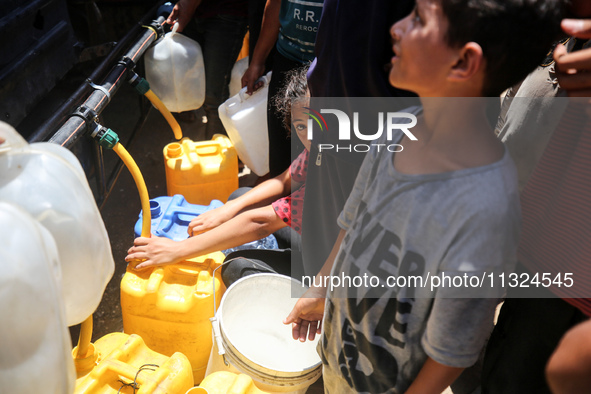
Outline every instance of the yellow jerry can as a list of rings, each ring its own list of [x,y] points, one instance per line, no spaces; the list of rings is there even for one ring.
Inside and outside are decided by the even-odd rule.
[[[112,393],[131,394],[185,394],[194,384],[190,363],[186,356],[181,353],[175,353],[170,357],[160,354],[148,348],[140,336],[121,333],[112,333],[104,336],[94,343],[95,353],[99,356],[95,363],[89,363],[89,369],[79,371],[74,394],[108,394]]]
[[[178,351],[186,355],[191,363],[195,385],[203,379],[212,346],[212,327],[209,320],[214,314],[214,296],[218,307],[225,289],[221,278],[221,270],[217,270],[214,277],[213,271],[222,264],[225,256],[220,251],[175,264],[136,272],[129,265],[121,283],[121,302],[124,332],[130,334],[139,334],[149,348],[168,356]]]
[[[185,137],[179,142],[169,143],[163,149],[168,196],[173,196],[177,194],[182,194],[190,204],[209,205],[212,199],[216,199],[225,203],[232,192],[238,188],[238,159],[236,151],[231,141],[225,135],[217,134],[209,141],[195,142]]]
[[[189,390],[186,394],[239,394],[265,394],[269,392],[263,391],[256,387],[251,377],[245,374],[238,374],[226,371],[220,371],[208,374],[198,387],[205,390],[200,392],[195,388]]]

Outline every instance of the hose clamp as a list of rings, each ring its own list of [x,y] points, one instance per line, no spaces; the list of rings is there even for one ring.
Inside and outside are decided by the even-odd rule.
[[[88,132],[89,132],[94,124],[95,126],[98,121],[98,114],[92,109],[84,105],[77,107],[70,117],[77,117],[81,118],[84,122]]]
[[[107,98],[107,104],[109,103],[111,99],[111,95],[110,93],[104,86],[98,85],[92,82],[93,81],[89,78],[87,78],[86,81],[93,89],[101,91]]]
[[[127,56],[123,56],[117,63],[119,65],[121,65],[125,67],[125,69],[129,71],[134,69],[136,65],[136,64],[131,58]]]

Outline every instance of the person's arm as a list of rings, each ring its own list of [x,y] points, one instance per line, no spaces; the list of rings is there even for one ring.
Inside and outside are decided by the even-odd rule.
[[[561,88],[565,89],[570,97],[591,97],[591,78],[588,76],[591,71],[591,48],[585,49],[568,54],[564,45],[558,45],[555,50],[554,57],[556,64],[557,78]],[[591,39],[591,19],[566,19],[562,21],[562,27],[565,32],[571,36],[583,39]]]
[[[179,0],[175,5],[171,13],[167,18],[166,23],[173,25],[178,22],[178,27],[177,32],[181,33],[190,21],[202,0]]]
[[[251,210],[243,213],[210,231],[178,242],[162,237],[155,237],[149,238],[139,237],[134,240],[134,246],[129,249],[126,261],[143,261],[134,268],[139,270],[150,267],[177,263],[191,258],[237,246],[266,237],[286,225],[275,212],[272,206],[268,206]]]
[[[327,288],[323,286],[325,277],[329,276],[330,274],[343,239],[346,233],[345,230],[341,230],[333,247],[325,263],[320,271],[317,275],[317,280],[312,283],[320,283],[321,286],[312,287],[306,291],[302,297],[297,301],[294,307],[287,317],[283,321],[284,324],[292,324],[292,335],[294,340],[299,340],[304,343],[307,339],[313,340],[316,334],[321,334],[321,324],[324,313],[325,300]]]
[[[251,94],[263,84],[260,82],[255,85],[256,80],[262,76],[265,70],[265,63],[268,56],[275,45],[279,33],[280,27],[279,15],[281,4],[281,0],[267,0],[264,11],[261,28],[261,31],[254,49],[252,57],[249,62],[249,66],[242,78],[242,87],[247,86],[247,93]]]
[[[446,366],[435,361],[429,357],[428,357],[416,378],[406,392],[406,394],[440,394],[452,383],[457,379],[464,369]]]
[[[197,235],[210,230],[226,222],[242,212],[270,205],[274,201],[291,193],[292,183],[290,167],[281,174],[258,185],[243,195],[233,200],[231,200],[221,207],[206,212],[192,219],[187,230],[190,236]]]
[[[546,367],[546,377],[553,394],[579,393],[586,393],[591,392],[591,321],[587,321],[570,329],[563,337],[551,357]]]

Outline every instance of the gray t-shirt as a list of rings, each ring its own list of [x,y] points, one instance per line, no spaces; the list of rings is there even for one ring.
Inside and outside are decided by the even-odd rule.
[[[415,378],[428,356],[442,364],[455,367],[469,367],[475,362],[491,330],[497,298],[449,298],[450,294],[439,288],[434,299],[428,288],[390,287],[386,281],[387,276],[432,275],[474,275],[513,270],[520,220],[517,179],[514,165],[506,149],[502,159],[490,165],[437,174],[411,175],[398,173],[393,164],[394,153],[372,149],[366,156],[351,194],[339,219],[339,225],[347,231],[332,271],[332,275],[355,277],[379,277],[379,285],[352,289],[337,287],[328,292],[323,325],[324,331],[319,349],[324,365],[323,377],[326,390],[331,393],[365,392],[370,393],[403,393]]]

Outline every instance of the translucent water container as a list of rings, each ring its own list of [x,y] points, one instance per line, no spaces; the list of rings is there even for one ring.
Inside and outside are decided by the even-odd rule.
[[[130,334],[139,334],[149,348],[170,357],[175,352],[181,352],[187,356],[191,364],[195,385],[203,379],[212,345],[211,324],[209,320],[214,314],[214,301],[219,304],[225,288],[221,279],[221,269],[217,270],[214,278],[213,271],[223,263],[224,256],[220,251],[180,263],[136,272],[129,265],[121,283],[121,302],[124,332]]]
[[[225,203],[230,194],[238,188],[238,158],[232,142],[224,135],[217,134],[209,141],[195,142],[185,137],[179,142],[171,143],[165,146],[163,150],[167,185],[167,195],[172,196],[178,194],[183,195],[190,204],[209,205],[212,200],[219,200]]]
[[[230,97],[236,95],[242,88],[242,78],[244,74],[248,68],[249,64],[249,58],[250,57],[246,56],[235,63],[232,69],[230,82],[229,85],[229,93]]]
[[[146,79],[150,85],[151,89],[171,112],[180,112],[192,110],[199,108],[203,105],[205,97],[205,75],[202,51],[200,45],[195,41],[177,32],[178,24],[175,24],[172,31],[168,33],[152,47],[147,50],[144,56],[146,75]]]
[[[82,168],[76,157],[67,149],[52,143],[34,143],[29,145],[13,128],[5,123],[0,122],[0,140],[5,140],[0,145],[0,200],[8,201],[20,206],[25,210],[51,233],[57,245],[62,275],[62,292],[66,310],[67,325],[71,326],[82,322],[95,311],[101,300],[104,290],[114,271],[114,264],[107,232]]]
[[[94,345],[99,357],[95,366],[87,371],[80,373],[77,380],[75,393],[96,394],[155,394],[184,393],[194,385],[190,364],[186,356],[179,352],[166,356],[150,349],[139,336],[120,333],[111,333],[97,340]]]
[[[151,216],[152,220],[151,229],[152,234],[162,237],[166,237],[176,241],[180,241],[188,238],[188,227],[192,219],[201,214],[224,205],[219,200],[212,200],[208,206],[192,204],[188,203],[182,195],[176,195],[172,197],[168,196],[157,197],[150,200]],[[278,244],[276,239],[272,234],[262,239],[246,243],[242,245],[222,251],[226,256],[233,251],[249,249],[278,249]],[[139,218],[134,227],[135,237],[140,237],[142,229],[142,211],[140,211]]]
[[[0,325],[0,392],[18,394],[41,393],[72,393],[74,389],[75,377],[74,363],[70,353],[71,342],[67,326],[61,291],[61,271],[59,265],[57,248],[51,234],[28,213],[16,205],[0,201],[0,236],[2,243],[0,250],[0,259],[2,266],[0,273],[0,309],[2,313],[2,321]]]
[[[197,216],[210,210],[223,206],[222,202],[218,200],[212,200],[208,206],[192,204],[188,203],[182,195],[175,195],[173,196],[161,196],[150,200],[151,218],[151,231],[153,235],[170,238],[177,241],[188,238],[188,226],[191,220]],[[140,211],[139,218],[134,227],[135,236],[139,237],[142,230],[142,222],[143,218],[142,211]]]
[[[262,176],[269,172],[268,155],[269,147],[267,121],[267,105],[268,87],[271,77],[271,72],[261,78],[265,84],[251,95],[246,94],[246,87],[242,88],[235,96],[231,97],[218,108],[219,115],[228,135],[235,147],[242,162],[258,176]]]

